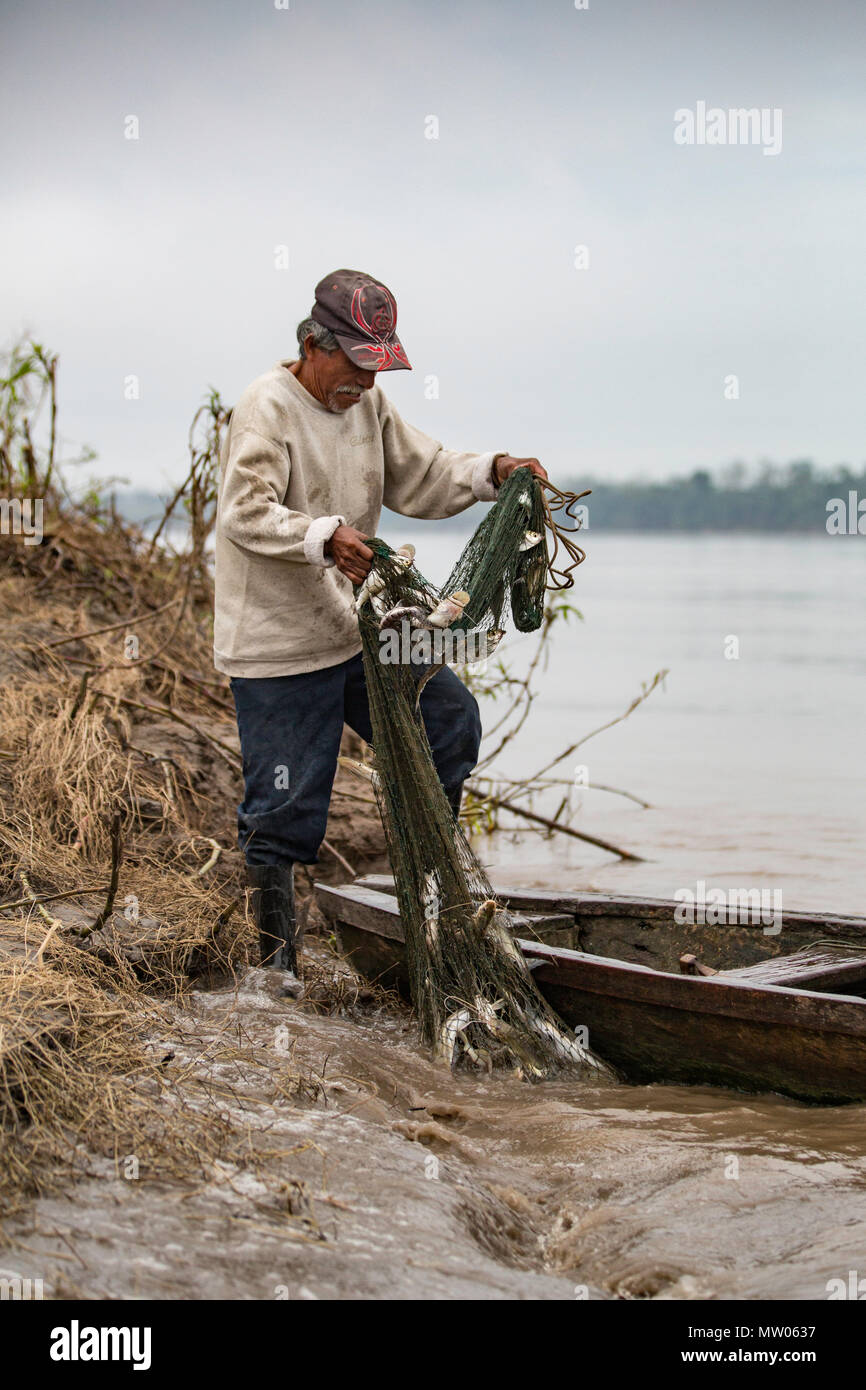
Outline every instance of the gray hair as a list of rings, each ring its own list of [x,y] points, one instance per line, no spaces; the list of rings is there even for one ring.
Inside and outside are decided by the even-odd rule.
[[[309,316],[297,325],[297,334],[300,360],[305,360],[304,344],[307,337],[312,334],[314,341],[314,346],[330,353],[338,349],[339,345],[333,333],[313,318]]]

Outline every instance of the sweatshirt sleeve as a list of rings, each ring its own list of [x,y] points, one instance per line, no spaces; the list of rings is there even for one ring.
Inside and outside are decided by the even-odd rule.
[[[312,518],[304,513],[288,509],[282,502],[288,488],[291,468],[289,452],[285,442],[260,432],[239,421],[236,428],[233,420],[223,465],[223,476],[218,509],[218,524],[226,538],[241,549],[262,556],[316,565],[327,568],[333,566],[334,560],[324,554],[324,546],[345,518],[338,516]]]
[[[492,480],[492,465],[499,453],[492,452],[480,454],[451,451],[403,420],[390,401],[380,392],[378,407],[384,454],[384,505],[401,515],[429,519],[438,519],[457,514],[479,500],[494,500],[497,492]]]

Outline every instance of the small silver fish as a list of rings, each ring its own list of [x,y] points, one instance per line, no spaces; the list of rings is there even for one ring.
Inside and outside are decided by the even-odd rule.
[[[424,892],[422,901],[425,919],[438,918],[438,912],[440,897],[440,885],[438,872],[434,869],[425,874],[424,885]]]
[[[400,568],[408,568],[413,561],[416,553],[416,549],[414,545],[409,542],[397,548],[391,558],[394,563],[398,564]]]
[[[470,1024],[475,1021],[472,1011],[467,1008],[462,1008],[449,1016],[442,1025],[439,1038],[438,1054],[452,1069],[456,1058],[459,1037]]]
[[[359,613],[364,603],[383,592],[386,586],[386,579],[373,568],[368,575],[361,586],[354,601],[354,613]]]
[[[359,590],[353,605],[355,613],[359,613],[365,602],[370,601],[375,612],[378,606],[372,601],[386,589],[386,579],[373,568]],[[399,569],[405,569],[410,567],[414,559],[416,551],[414,544],[406,543],[393,552],[390,558]]]
[[[429,625],[440,629],[448,627],[462,616],[464,610],[470,599],[469,592],[457,590],[446,598],[440,600],[429,615]]]
[[[549,1043],[558,1057],[565,1062],[585,1065],[604,1076],[611,1075],[609,1068],[580,1045],[576,1038],[572,1038],[538,1013],[530,1012],[528,1017],[531,1026],[541,1039]]]
[[[399,631],[404,620],[408,620],[411,628],[416,629],[429,629],[431,625],[430,620],[430,614],[419,606],[413,605],[399,605],[384,613],[379,623],[380,631],[391,628]]]
[[[539,545],[543,539],[543,534],[532,531],[527,531],[519,547],[519,552],[525,552]]]
[[[434,868],[425,877],[422,904],[424,915],[425,930],[429,947],[434,947],[438,936],[439,918],[439,910],[441,898],[439,877],[437,872]]]
[[[492,921],[499,907],[498,903],[494,899],[489,899],[482,903],[473,915],[472,921],[474,929],[480,934],[483,934]]]

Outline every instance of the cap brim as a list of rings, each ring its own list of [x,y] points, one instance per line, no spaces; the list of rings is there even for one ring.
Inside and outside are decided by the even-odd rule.
[[[396,336],[380,343],[371,344],[368,340],[360,340],[335,332],[337,341],[342,349],[357,367],[375,372],[404,369],[411,370],[411,366],[400,341]]]

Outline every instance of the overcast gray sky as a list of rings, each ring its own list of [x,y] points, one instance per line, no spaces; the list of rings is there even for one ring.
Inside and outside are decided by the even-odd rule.
[[[452,446],[537,454],[556,477],[658,475],[729,461],[813,457],[820,465],[863,461],[866,106],[866,4],[861,0],[591,0],[583,11],[570,0],[429,0],[294,0],[282,11],[270,0],[136,0],[2,3],[4,157],[0,266],[3,341],[27,328],[61,355],[61,432],[98,449],[101,470],[150,487],[181,475],[188,420],[209,383],[231,402],[250,380],[294,349],[294,325],[309,309],[316,280],[338,265],[370,270],[398,296],[401,336],[415,371],[386,374],[381,382],[406,417]],[[676,145],[673,112],[707,106],[782,109],[782,151],[766,156],[760,145]],[[124,399],[124,379],[140,378],[140,400]],[[738,376],[740,399],[725,399],[725,377]],[[123,137],[128,115],[141,123],[137,142]],[[425,377],[438,376],[439,399],[425,399]],[[576,245],[588,247],[589,268],[574,268]],[[274,267],[278,245],[289,246],[289,269]],[[439,139],[424,138],[430,115],[439,119]]]

